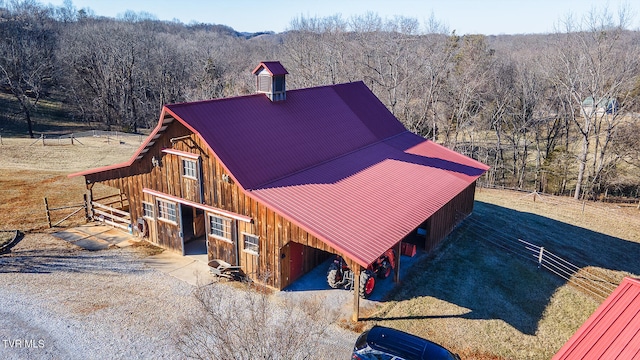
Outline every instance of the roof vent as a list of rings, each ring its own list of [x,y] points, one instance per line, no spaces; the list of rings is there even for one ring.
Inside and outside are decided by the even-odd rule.
[[[261,62],[252,73],[257,76],[256,85],[256,91],[259,93],[265,93],[272,102],[281,101],[286,100],[286,86],[285,77],[288,72],[277,60],[272,62]]]

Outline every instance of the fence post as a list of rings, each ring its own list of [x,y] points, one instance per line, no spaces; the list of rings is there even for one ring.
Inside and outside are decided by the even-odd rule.
[[[86,193],[84,194],[83,195],[84,202],[85,218],[88,223],[90,219],[89,216],[89,210],[88,197]]]
[[[41,134],[42,145],[45,146],[45,143],[44,134]]]
[[[71,145],[74,145],[74,134],[72,133],[70,137],[71,139]]]
[[[541,247],[540,250],[538,258],[538,268],[540,268],[542,264],[543,255],[544,251],[544,247]]]
[[[44,201],[46,214],[47,222],[50,229],[52,227],[50,213],[49,208],[48,201],[46,197],[44,197]]]

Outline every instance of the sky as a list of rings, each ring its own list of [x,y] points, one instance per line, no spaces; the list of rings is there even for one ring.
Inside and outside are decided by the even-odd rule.
[[[454,29],[457,35],[472,34],[481,34],[488,35],[546,33],[554,32],[559,22],[570,14],[577,20],[592,9],[601,10],[606,8],[614,14],[626,4],[633,12],[638,11],[626,1],[586,0],[313,0],[274,0],[270,1],[240,0],[72,0],[77,9],[90,8],[99,16],[114,17],[120,16],[128,10],[139,12],[143,11],[154,15],[160,20],[172,20],[176,19],[185,24],[196,22],[227,25],[240,32],[285,31],[293,18],[301,16],[310,17],[325,17],[340,14],[344,19],[369,12],[377,13],[381,18],[390,18],[397,15],[415,18],[424,25],[433,13],[435,19],[446,26],[451,33]],[[61,7],[63,0],[42,0],[43,3]],[[637,13],[633,13],[632,29],[638,29]]]

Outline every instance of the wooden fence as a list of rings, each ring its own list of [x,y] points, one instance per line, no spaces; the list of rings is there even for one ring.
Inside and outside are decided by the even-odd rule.
[[[121,192],[120,194],[111,195],[91,201],[89,201],[87,194],[83,195],[85,201],[81,204],[75,204],[56,207],[51,207],[47,198],[45,196],[44,201],[47,223],[50,228],[56,227],[73,216],[84,210],[84,215],[87,221],[94,220],[99,221],[130,232],[131,220],[128,210],[128,201]],[[60,212],[66,212],[61,219],[54,223],[52,219],[54,213]]]
[[[128,201],[121,191],[117,194],[111,195],[95,199],[91,203],[91,214],[93,219],[127,231],[131,231],[131,220],[130,213],[127,211],[129,206]]]
[[[45,196],[44,203],[47,221],[49,228],[57,226],[74,215],[84,210],[86,219],[89,219],[89,211],[87,195],[84,193],[84,203],[80,204],[69,205],[57,207],[50,207],[48,200]],[[74,210],[70,213],[65,215],[63,218],[52,224],[52,212],[57,212],[63,210],[67,210],[65,211]]]

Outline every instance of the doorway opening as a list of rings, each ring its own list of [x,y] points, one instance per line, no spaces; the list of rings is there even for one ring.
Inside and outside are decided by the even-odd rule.
[[[184,256],[189,256],[201,261],[206,262],[208,261],[207,243],[205,225],[205,215],[203,210],[181,204],[181,214]]]

